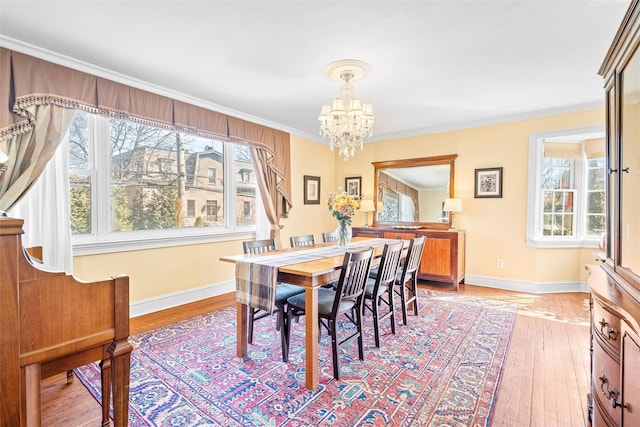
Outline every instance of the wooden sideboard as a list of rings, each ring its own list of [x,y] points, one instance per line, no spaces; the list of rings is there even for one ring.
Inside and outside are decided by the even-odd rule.
[[[375,227],[353,227],[353,237],[375,237],[395,239],[409,239],[425,235],[426,241],[418,275],[420,279],[440,282],[451,283],[456,291],[459,284],[464,282],[465,274],[465,231],[461,230],[450,231],[446,230],[420,229],[412,230],[373,226]]]
[[[590,416],[593,426],[640,426],[640,411],[638,407],[640,400],[640,383],[638,379],[640,372],[640,337],[637,332],[640,328],[637,320],[640,316],[640,292],[624,283],[616,282],[608,277],[601,265],[587,266],[590,273],[588,281],[591,298],[591,351],[592,357],[591,378],[592,388],[589,396]]]

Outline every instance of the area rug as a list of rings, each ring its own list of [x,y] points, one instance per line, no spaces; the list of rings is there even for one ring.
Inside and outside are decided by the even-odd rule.
[[[304,319],[292,325],[291,349],[288,364],[281,361],[279,333],[275,331],[275,318],[256,321],[254,341],[246,358],[236,358],[235,307],[229,307],[129,337],[133,347],[131,366],[129,426],[273,426],[490,426],[493,406],[517,311],[517,305],[494,300],[469,297],[421,289],[419,296],[419,316],[409,315],[408,326],[402,325],[399,309],[397,315],[397,334],[391,334],[388,318],[382,321],[381,349],[374,346],[373,323],[370,313],[365,317],[365,361],[359,361],[356,342],[341,349],[341,381],[333,378],[330,339],[324,330],[319,349],[320,388],[312,393],[304,388]],[[76,373],[99,402],[100,398],[100,372],[96,363],[76,369]]]

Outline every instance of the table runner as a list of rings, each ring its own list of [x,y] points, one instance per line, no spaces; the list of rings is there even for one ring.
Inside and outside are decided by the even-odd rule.
[[[278,268],[282,266],[317,260],[334,256],[342,255],[349,250],[355,250],[382,246],[390,241],[394,242],[398,240],[379,238],[373,238],[364,240],[352,241],[349,248],[341,248],[336,245],[332,246],[313,247],[295,251],[281,252],[252,255],[250,260],[236,260],[236,301],[243,304],[270,312],[274,312],[275,290],[277,283]]]

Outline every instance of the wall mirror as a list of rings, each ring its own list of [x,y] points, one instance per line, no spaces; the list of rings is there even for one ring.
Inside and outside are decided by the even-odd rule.
[[[450,225],[450,213],[442,211],[445,199],[454,197],[454,170],[456,154],[430,157],[374,162],[374,172],[375,200],[378,211],[374,217],[374,225],[391,226],[402,228],[417,228],[448,229]]]

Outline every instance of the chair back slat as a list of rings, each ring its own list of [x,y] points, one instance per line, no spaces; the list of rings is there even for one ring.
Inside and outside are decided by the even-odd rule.
[[[378,273],[376,277],[376,287],[382,285],[386,285],[390,286],[396,278],[403,250],[404,243],[401,240],[395,243],[385,244],[378,269]]]
[[[323,232],[322,234],[323,242],[327,243],[328,242],[337,242],[338,240],[338,235],[335,231],[333,232]]]
[[[314,246],[316,242],[315,243],[315,239],[314,235],[310,234],[308,235],[294,236],[290,237],[290,243],[291,247],[299,247]]]
[[[402,276],[402,280],[406,281],[409,276],[414,276],[419,268],[421,259],[425,244],[426,239],[425,235],[420,237],[417,237],[410,240],[409,247],[407,252],[407,256],[403,267]]]
[[[276,243],[275,239],[266,239],[262,240],[244,241],[243,244],[243,250],[245,254],[257,254],[269,252],[276,250]]]
[[[365,290],[366,282],[368,277],[373,253],[373,249],[369,248],[361,251],[346,252],[344,258],[342,269],[336,292],[338,292],[334,302],[334,312],[341,301],[349,300],[354,301],[361,300]]]

